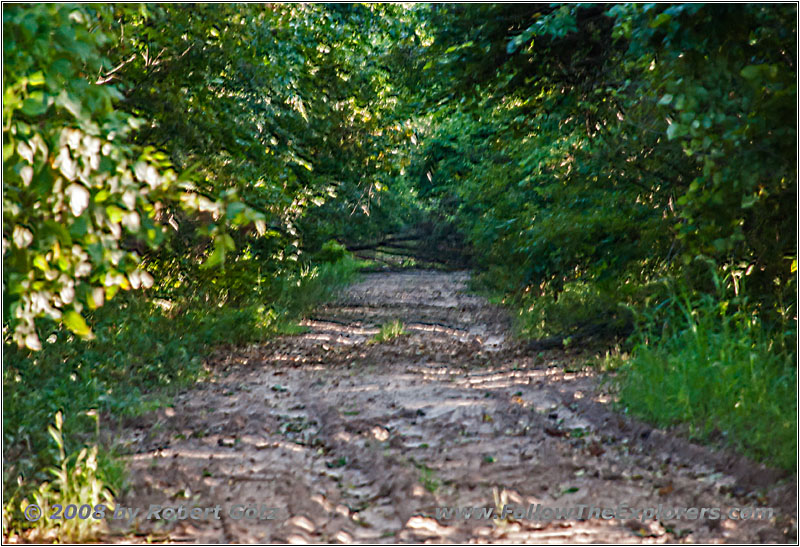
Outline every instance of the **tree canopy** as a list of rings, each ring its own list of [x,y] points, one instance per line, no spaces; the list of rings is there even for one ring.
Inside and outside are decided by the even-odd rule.
[[[18,458],[42,479],[48,423],[68,404],[78,411],[118,411],[124,395],[200,375],[199,356],[214,344],[255,342],[284,328],[337,285],[351,279],[358,258],[383,259],[391,253],[437,267],[470,267],[479,286],[505,303],[517,319],[517,335],[559,347],[592,339],[624,356],[620,384],[624,407],[666,426],[686,421],[708,438],[729,434],[748,455],[789,468],[796,460],[797,174],[797,6],[789,4],[34,4],[3,5],[3,316],[5,409],[4,440],[20,452],[41,452],[40,460]],[[639,389],[656,377],[664,390]],[[80,382],[83,396],[71,395],[73,382]]]

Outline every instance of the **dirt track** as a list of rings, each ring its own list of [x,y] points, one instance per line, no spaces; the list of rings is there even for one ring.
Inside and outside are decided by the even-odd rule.
[[[212,380],[176,397],[174,406],[140,419],[121,432],[120,443],[131,452],[132,487],[119,503],[146,511],[150,504],[222,507],[221,520],[165,523],[144,520],[112,530],[117,540],[215,542],[611,542],[634,543],[692,542],[796,542],[794,479],[729,454],[700,447],[615,413],[593,371],[573,369],[583,363],[579,355],[556,351],[531,355],[509,339],[507,317],[499,310],[466,291],[467,273],[415,272],[367,274],[335,303],[320,309],[306,323],[309,333],[279,338],[261,346],[222,352],[211,358]],[[495,491],[501,503],[569,508],[582,504],[613,508],[624,502],[631,507],[775,507],[777,516],[770,521],[638,520],[496,521],[431,518],[437,506],[495,506]],[[225,513],[236,503],[253,503],[277,508],[274,520],[234,520]],[[384,344],[368,343],[382,322],[400,318],[409,333]]]

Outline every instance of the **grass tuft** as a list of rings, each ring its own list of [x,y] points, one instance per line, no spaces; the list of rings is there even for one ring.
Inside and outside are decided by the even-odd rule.
[[[370,343],[381,343],[393,340],[394,339],[407,333],[404,329],[404,324],[399,320],[393,320],[393,321],[386,323],[381,326],[379,331],[370,341]]]

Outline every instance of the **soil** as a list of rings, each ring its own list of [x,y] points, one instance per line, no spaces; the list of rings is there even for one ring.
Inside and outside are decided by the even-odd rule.
[[[307,333],[277,338],[262,345],[221,350],[209,358],[210,379],[176,396],[171,406],[136,419],[119,432],[119,446],[130,453],[130,487],[117,504],[142,510],[130,525],[114,520],[108,541],[340,543],[660,543],[673,542],[736,543],[796,542],[796,477],[750,462],[732,453],[693,444],[674,432],[654,429],[615,410],[613,390],[593,368],[584,366],[590,355],[578,349],[533,352],[511,338],[507,313],[467,290],[467,272],[406,271],[368,274],[302,323]],[[436,517],[436,507],[530,507],[618,507],[623,503],[632,508],[689,508],[772,507],[776,515],[768,520],[654,519],[614,518],[574,518],[551,521],[512,517],[493,520]],[[221,508],[220,519],[163,521],[143,518],[150,505]],[[394,320],[402,322],[407,333],[379,344],[373,340],[381,325]],[[262,519],[235,519],[228,513],[236,504],[262,506]]]

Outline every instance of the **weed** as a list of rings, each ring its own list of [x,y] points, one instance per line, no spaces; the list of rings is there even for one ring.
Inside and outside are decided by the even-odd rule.
[[[370,343],[380,343],[389,341],[406,334],[403,323],[399,320],[394,320],[390,322],[385,323],[381,326],[379,331],[370,341]]]
[[[663,426],[688,423],[690,437],[705,440],[715,440],[735,447],[749,456],[789,469],[794,468],[796,461],[797,402],[796,397],[796,354],[791,341],[796,334],[775,333],[766,328],[743,301],[720,295],[704,295],[692,298],[685,292],[675,290],[661,312],[643,316],[644,326],[630,359],[620,365],[619,383],[621,403],[627,410]]]
[[[102,476],[104,466],[97,446],[85,447],[68,456],[65,449],[62,412],[57,412],[55,418],[55,425],[48,426],[48,431],[58,450],[58,465],[48,468],[47,472],[54,477],[51,481],[41,483],[31,494],[34,502],[40,507],[42,517],[33,524],[33,534],[27,538],[34,541],[85,542],[93,540],[104,530],[105,518],[91,518],[98,511],[104,514],[113,511],[113,496]],[[4,526],[14,529],[19,521],[12,519],[6,520],[11,514],[13,502],[4,508]],[[70,516],[70,506],[78,507],[79,512],[90,509],[89,518],[83,518],[83,514]],[[24,512],[30,503],[26,497],[20,504],[19,509]],[[59,513],[61,518],[52,520],[49,516]]]
[[[438,490],[441,485],[441,483],[436,476],[434,470],[422,464],[415,464],[420,474],[419,481],[426,490],[433,494]]]

